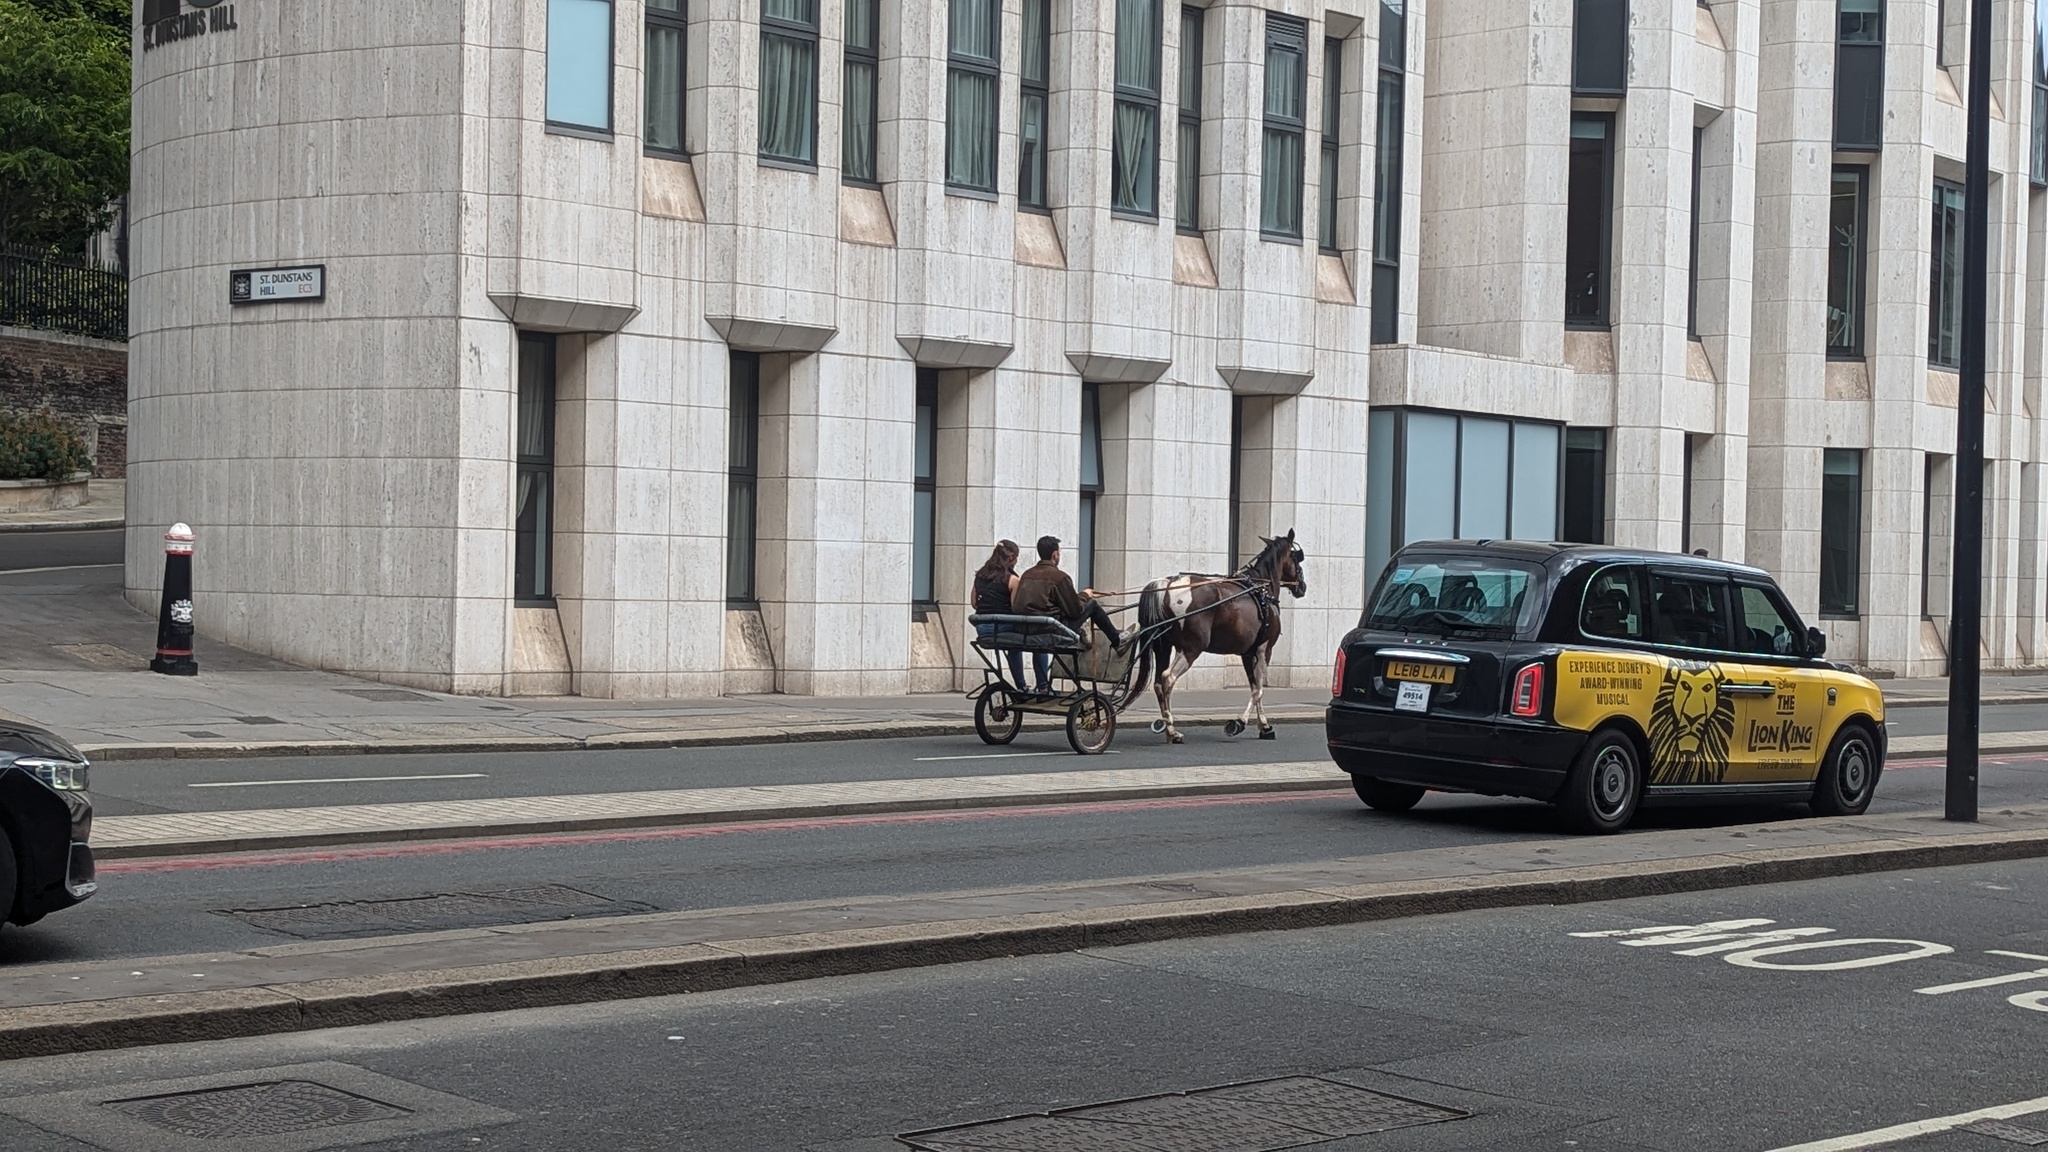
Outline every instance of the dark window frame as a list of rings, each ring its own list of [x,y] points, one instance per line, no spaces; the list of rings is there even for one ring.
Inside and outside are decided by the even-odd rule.
[[[1338,192],[1342,130],[1343,64],[1344,39],[1326,36],[1323,41],[1324,59],[1322,126],[1319,135],[1319,170],[1317,242],[1319,253],[1335,255],[1342,250],[1337,242],[1339,202]]]
[[[1240,539],[1242,523],[1242,464],[1245,397],[1232,393],[1231,398],[1230,426],[1229,495],[1228,516],[1227,571],[1235,572],[1242,561]]]
[[[851,33],[851,23],[854,6],[851,0],[846,0],[843,11],[847,34],[842,41],[842,129],[841,182],[855,187],[880,188],[879,155],[879,116],[881,0],[872,0],[866,47],[857,46]],[[871,152],[866,158],[871,177],[851,175],[850,153],[854,136],[845,127],[846,110],[851,106],[850,95],[853,89],[852,65],[867,65],[872,89],[868,99],[870,119],[867,137]]]
[[[1829,258],[1826,305],[1828,313],[1827,354],[1830,360],[1863,360],[1866,354],[1870,171],[1868,165],[1836,165],[1832,168],[1828,250]],[[1849,298],[1841,302],[1849,307],[1837,309],[1838,270],[1836,260],[1843,250],[1837,245],[1832,208],[1834,185],[1846,177],[1854,178],[1856,185],[1854,220],[1853,269],[1838,278]],[[1850,318],[1852,339],[1845,343],[1837,343],[1835,315],[1839,312]]]
[[[1400,311],[1400,252],[1405,191],[1406,37],[1405,0],[1379,0],[1379,33],[1376,107],[1374,232],[1370,339],[1373,344],[1398,343]]]
[[[1573,112],[1571,118],[1573,151],[1578,149],[1577,127],[1581,122],[1598,123],[1603,127],[1600,142],[1600,201],[1598,213],[1597,274],[1593,294],[1595,305],[1592,311],[1575,314],[1570,311],[1574,297],[1569,275],[1566,280],[1566,301],[1565,324],[1568,329],[1606,331],[1612,328],[1612,295],[1615,191],[1615,114],[1611,112]],[[1571,178],[1567,176],[1567,271],[1571,264]]]
[[[2033,28],[2032,120],[2029,126],[2031,183],[2036,187],[2048,186],[2048,0],[2036,0]]]
[[[1051,31],[1053,0],[1038,0],[1039,28],[1022,28],[1022,62],[1019,75],[1019,122],[1018,201],[1020,210],[1050,214],[1049,152],[1051,136],[1049,92],[1052,66]],[[1027,160],[1024,130],[1028,109],[1035,100],[1039,111],[1041,134],[1035,160]],[[1034,80],[1029,74],[1034,39],[1044,50],[1044,75]],[[1024,12],[1027,18],[1032,8],[1031,0],[1025,0]]]
[[[546,106],[545,77],[543,83],[544,128],[548,133],[573,136],[609,142],[615,138],[617,115],[617,0],[604,0],[608,12],[606,56],[606,123],[602,125],[589,125],[546,118]],[[544,49],[545,64],[552,68],[553,60],[551,52]]]
[[[1608,543],[1608,504],[1610,443],[1609,430],[1603,427],[1568,426],[1565,430],[1561,452],[1563,475],[1560,482],[1559,498],[1560,512],[1560,539],[1573,542],[1596,544]],[[1592,458],[1595,484],[1595,508],[1590,519],[1597,522],[1598,530],[1590,533],[1572,531],[1570,511],[1578,506],[1569,498],[1571,494],[1572,459],[1575,452]],[[1587,447],[1584,442],[1596,438],[1597,446]],[[1574,446],[1574,439],[1581,440],[1581,445]],[[1593,539],[1583,539],[1590,534]]]
[[[1933,230],[1930,241],[1930,275],[1928,363],[1942,370],[1959,371],[1961,366],[1961,237],[1966,209],[1963,185],[1937,176],[1934,182],[1933,211]],[[1953,300],[1943,291],[1944,271],[1950,263],[1944,260],[1942,238],[1945,223],[1954,235]],[[1948,339],[1944,344],[1941,318],[1945,311],[1955,320]]]
[[[952,0],[947,0],[946,58],[947,78],[945,155],[942,160],[945,187],[949,190],[994,195],[999,181],[1000,98],[1001,82],[1000,55],[1001,50],[999,33],[995,58],[983,58],[955,50],[952,26]],[[991,108],[986,127],[985,148],[991,162],[986,184],[957,180],[951,168],[951,135],[957,129],[964,131],[965,125],[956,125],[951,100],[953,73],[985,77],[996,96],[996,104]],[[996,10],[997,27],[1000,28],[1000,0],[968,0]]]
[[[1581,592],[1577,628],[1581,638],[1601,644],[1633,646],[1647,643],[1650,624],[1650,607],[1648,603],[1647,572],[1642,565],[1630,563],[1611,563],[1598,566],[1587,579]],[[1612,573],[1619,573],[1625,578],[1637,618],[1636,636],[1610,636],[1590,631],[1587,620],[1587,608],[1596,584]]]
[[[1574,0],[1572,63],[1572,93],[1581,96],[1618,97],[1626,96],[1630,48],[1630,17],[1628,0]]]
[[[1881,152],[1884,123],[1885,43],[1887,17],[1887,0],[1876,0],[1874,27],[1859,20],[1852,26],[1849,13],[1842,8],[1843,0],[1837,0],[1835,80],[1832,136],[1837,151]]]
[[[811,6],[811,18],[808,24],[787,18],[767,15],[764,4],[760,13],[760,39],[763,46],[770,36],[796,40],[807,40],[811,48],[811,81],[809,157],[797,157],[765,152],[759,148],[760,114],[758,107],[761,89],[758,75],[756,86],[757,112],[757,160],[771,167],[785,167],[814,172],[818,167],[819,72],[821,64],[820,33],[819,20],[823,0],[808,0]]]
[[[540,438],[547,451],[533,455],[521,451],[516,406],[514,424],[515,483],[514,604],[544,606],[555,604],[553,572],[555,509],[554,505],[556,458],[558,347],[556,336],[547,333],[519,332],[518,345],[540,348],[542,401],[540,407],[544,428]],[[530,527],[516,502],[519,479],[530,475],[537,476],[543,503],[536,506],[539,521]],[[533,558],[527,580],[523,580],[519,565],[531,549]],[[519,400],[515,390],[515,407]]]
[[[1090,445],[1083,444],[1077,472],[1077,508],[1087,508],[1085,524],[1076,523],[1079,529],[1077,543],[1081,545],[1081,554],[1074,557],[1074,574],[1078,587],[1092,586],[1095,573],[1100,502],[1105,489],[1105,462],[1102,450],[1100,392],[1099,384],[1082,382],[1081,436],[1092,436],[1096,474],[1091,482],[1084,467]]]
[[[1176,231],[1181,234],[1200,235],[1200,196],[1203,68],[1206,9],[1181,5],[1180,82],[1176,123],[1180,130],[1176,164],[1175,215]],[[1186,195],[1185,210],[1183,206],[1183,191]]]
[[[1261,181],[1260,236],[1265,239],[1298,242],[1303,238],[1305,182],[1306,104],[1308,45],[1308,25],[1304,20],[1269,11],[1265,15],[1265,31],[1261,73]],[[1269,211],[1265,202],[1264,137],[1282,133],[1294,138],[1297,164],[1290,176],[1292,228],[1269,226]],[[1263,94],[1269,89],[1264,79],[1276,50],[1293,52],[1298,56],[1296,106],[1302,111],[1300,116],[1275,115]]]
[[[1111,216],[1148,221],[1157,220],[1159,213],[1159,177],[1162,125],[1164,0],[1145,0],[1150,6],[1152,21],[1150,32],[1151,67],[1154,86],[1150,91],[1130,86],[1115,77],[1115,58],[1119,54],[1119,46],[1112,40],[1111,141]],[[1117,110],[1121,105],[1130,105],[1150,112],[1152,143],[1149,156],[1151,201],[1148,207],[1117,204],[1118,187]],[[1116,35],[1121,36],[1122,28],[1116,28]]]
[[[648,137],[647,127],[653,120],[652,114],[645,115],[642,127],[643,154],[662,158],[687,160],[690,156],[687,143],[688,69],[689,34],[688,29],[688,0],[675,0],[677,10],[670,12],[657,10],[651,3],[645,7],[645,43],[651,44],[656,29],[673,29],[677,34],[680,44],[678,67],[679,71],[675,110],[678,141],[674,148],[654,144]],[[650,85],[651,71],[645,68],[643,60],[643,88],[647,113],[651,113],[653,93]]]
[[[1821,488],[1822,502],[1819,581],[1819,611],[1821,619],[1859,619],[1861,615],[1862,548],[1864,537],[1864,521],[1866,466],[1863,450],[1857,449],[1824,449]],[[1829,478],[1847,474],[1828,471],[1829,458],[1852,457],[1855,461],[1855,482],[1852,490],[1850,545],[1845,551],[1838,546],[1831,548],[1829,538],[1831,518],[1829,514],[1831,490],[1838,490]],[[1830,581],[1831,564],[1830,557],[1835,554],[1846,554],[1847,573],[1835,572],[1836,580]],[[1830,601],[1830,594],[1844,584],[1844,577],[1849,589],[1849,598],[1846,602],[1838,597]]]
[[[912,577],[911,600],[914,619],[920,620],[939,607],[937,591],[936,497],[939,373],[937,369],[919,368],[915,371],[913,437],[929,436],[928,443],[913,446],[913,478]],[[932,521],[927,525],[919,525],[915,494],[928,495]],[[916,579],[920,549],[930,585],[920,597]],[[921,451],[927,469],[920,474],[916,464]],[[921,416],[927,409],[930,413],[928,430]],[[924,538],[919,541],[920,526],[924,531]]]
[[[728,364],[728,490],[726,536],[725,597],[729,606],[750,608],[758,605],[760,375],[761,357],[758,353],[730,352]],[[735,494],[743,490],[748,494],[745,530],[734,521]],[[746,567],[743,573],[736,570],[741,563]],[[747,410],[741,413],[742,402]]]
[[[1692,138],[1689,258],[1688,268],[1687,339],[1700,339],[1699,319],[1700,255],[1702,231],[1701,212],[1702,194],[1704,127],[1695,126]]]

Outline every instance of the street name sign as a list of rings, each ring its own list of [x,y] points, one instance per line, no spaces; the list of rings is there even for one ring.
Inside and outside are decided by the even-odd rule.
[[[325,271],[324,264],[283,268],[234,270],[230,274],[230,303],[240,305],[323,300],[325,295]]]

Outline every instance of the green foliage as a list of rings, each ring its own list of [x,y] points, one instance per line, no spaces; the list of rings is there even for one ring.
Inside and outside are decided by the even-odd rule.
[[[61,479],[90,466],[90,456],[83,442],[47,409],[31,413],[17,413],[0,410],[0,480],[39,479]]]
[[[112,203],[127,191],[129,166],[130,38],[127,4],[111,0],[0,0],[0,244],[45,245],[74,249],[109,224]]]

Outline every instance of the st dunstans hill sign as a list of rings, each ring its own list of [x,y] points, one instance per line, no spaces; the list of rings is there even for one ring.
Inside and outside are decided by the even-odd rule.
[[[142,47],[145,52],[165,44],[204,35],[230,32],[237,28],[233,3],[222,4],[222,0],[143,0],[142,19]]]

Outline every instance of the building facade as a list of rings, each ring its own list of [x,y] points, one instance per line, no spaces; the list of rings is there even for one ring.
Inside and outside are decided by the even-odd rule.
[[[200,631],[305,664],[441,691],[647,697],[746,691],[881,695],[968,683],[967,585],[995,539],[1060,535],[1080,581],[1114,591],[1182,570],[1223,571],[1290,527],[1307,549],[1310,595],[1289,605],[1273,683],[1313,685],[1394,546],[1444,536],[1588,539],[1745,559],[1772,569],[1842,658],[1911,675],[1943,669],[1959,315],[1964,0],[598,0],[365,1],[348,14],[280,0],[148,0],[138,19],[131,236],[130,597],[150,604],[161,524],[194,524]],[[2039,410],[2048,252],[2048,82],[2030,0],[1996,8],[1985,655],[1994,666],[2048,663]],[[318,267],[319,296],[237,300],[251,270]]]

